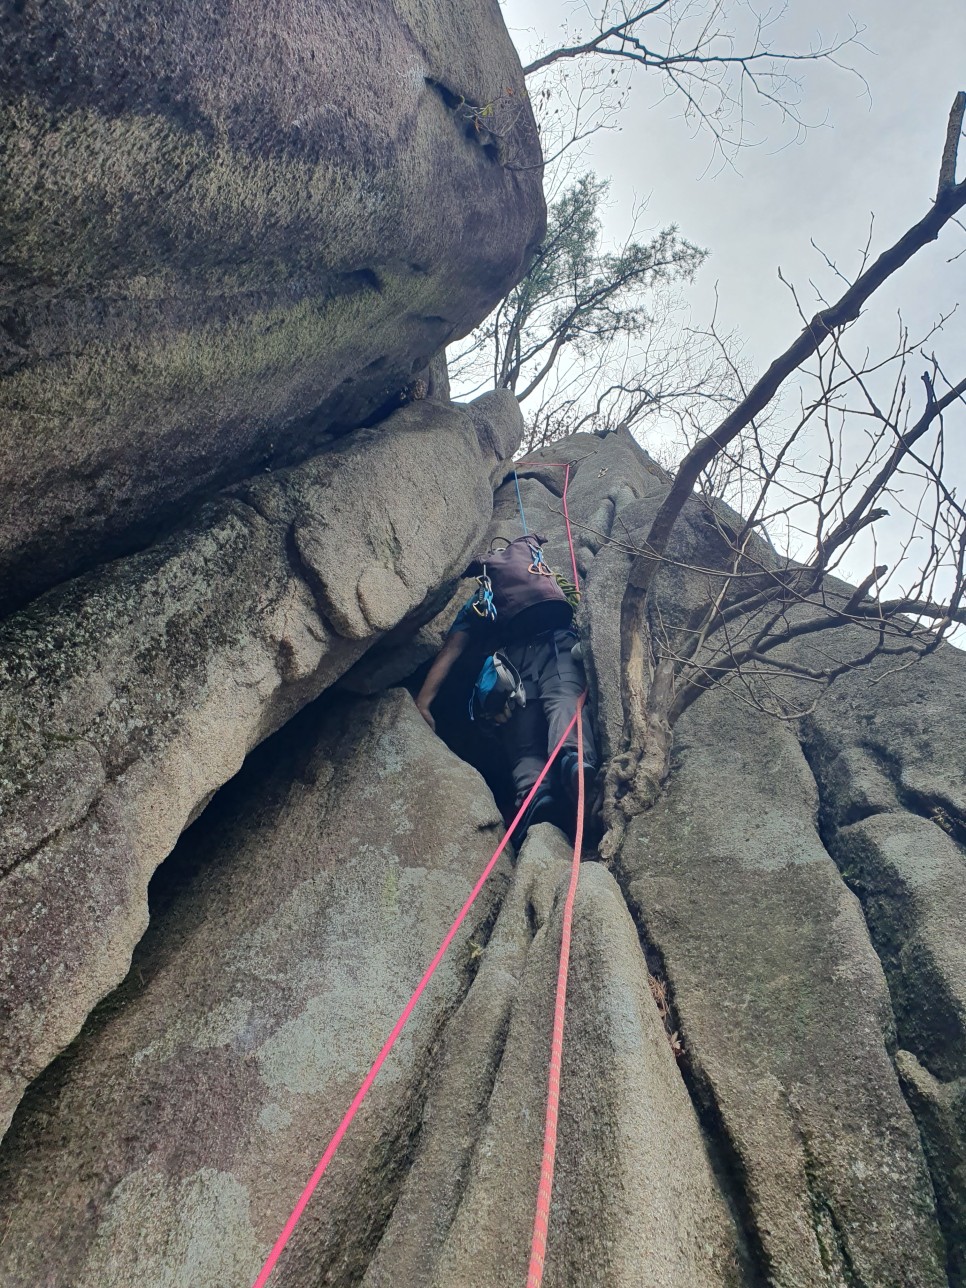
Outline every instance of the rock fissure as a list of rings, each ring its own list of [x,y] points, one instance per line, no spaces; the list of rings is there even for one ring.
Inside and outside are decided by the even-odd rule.
[[[888,829],[891,817],[906,809],[952,838],[951,830],[936,819],[939,800],[902,788],[900,764],[881,747],[864,740],[861,745],[886,772],[896,792],[895,804],[867,801],[846,803],[830,794],[823,768],[827,754],[820,741],[806,733],[802,740],[803,752],[811,762],[818,792],[820,829],[826,847],[862,907],[872,944],[880,960],[891,996],[897,1046],[912,1051],[938,1081],[952,1081],[966,1075],[966,1019],[962,998],[920,937],[920,926],[907,873],[882,860],[878,842],[867,840],[862,824],[875,818]]]
[[[440,345],[468,333],[518,284],[545,232],[540,147],[521,69],[494,0],[289,3],[283,6],[126,0],[109,21],[85,4],[41,6],[0,33],[10,90],[0,129],[14,166],[0,220],[10,250],[0,331],[0,491],[10,503],[0,540],[0,593],[11,612],[1,625],[0,1125],[28,1088],[0,1150],[0,1279],[11,1288],[250,1284],[320,1153],[489,857],[515,794],[502,744],[469,727],[466,694],[480,661],[468,655],[431,733],[409,694],[453,623],[468,560],[523,530],[510,470],[524,427],[517,399],[505,388],[454,406]],[[843,674],[799,733],[714,686],[678,710],[672,770],[646,813],[630,819],[614,868],[585,862],[576,889],[546,1288],[833,1288],[966,1286],[966,666],[947,648],[910,667]],[[570,843],[545,823],[498,863],[368,1093],[275,1274],[281,1288],[516,1288],[524,1281],[540,1155]],[[552,567],[569,576],[562,461],[583,597],[577,617],[603,761],[648,748],[621,682],[625,591],[672,479],[625,432],[576,435],[529,453],[519,466],[519,495]],[[685,653],[746,524],[719,501],[696,496],[684,506],[639,620],[658,646]],[[844,626],[778,648],[790,692],[814,666],[861,656],[869,636]],[[735,584],[764,592],[781,580],[776,551],[759,538]],[[831,580],[815,598],[843,606],[854,592]],[[813,604],[788,610],[805,630]]]
[[[506,1052],[511,1027],[512,1005],[507,999],[491,1037],[490,1045],[481,1054],[482,1079],[476,1092],[476,1105],[466,1107],[468,1119],[472,1114],[476,1119],[474,1149],[461,1152],[457,1160],[455,1177],[451,1197],[440,1217],[437,1227],[437,1236],[443,1244],[450,1232],[469,1189],[474,1168],[479,1165],[478,1154],[485,1133],[490,1123],[490,1105]]]
[[[316,1260],[305,1237],[291,1268],[295,1274],[315,1274],[317,1282],[336,1288],[353,1288],[361,1283],[389,1227],[405,1185],[406,1178],[419,1152],[427,1100],[438,1068],[442,1038],[448,1019],[458,1006],[457,1001],[449,1014],[439,1017],[419,1065],[414,1069],[412,1080],[388,1128],[360,1170],[357,1183],[357,1196],[347,1204],[343,1228],[328,1239],[324,1257]],[[358,1222],[357,1214],[369,1210],[372,1214],[367,1222]],[[373,1212],[373,1196],[378,1203]]]
[[[808,1135],[800,1123],[796,1122],[804,1159],[804,1171],[811,1202],[813,1226],[823,1265],[829,1278],[829,1283],[836,1288],[865,1288],[865,1281],[857,1275],[850,1254],[845,1235],[834,1209],[829,1205],[821,1184],[820,1171],[809,1147]]]
[[[901,804],[912,812],[936,825],[959,845],[964,861],[966,861],[966,820],[953,802],[943,795],[923,792],[906,788],[901,793]]]
[[[854,740],[858,757],[868,757],[868,768],[826,730],[804,725],[801,745],[813,768],[820,801],[820,823],[826,846],[862,907],[871,941],[881,962],[891,998],[896,1034],[891,1051],[902,1091],[918,1129],[932,1184],[950,1284],[966,1283],[966,1260],[962,1251],[966,1237],[966,1112],[957,1125],[954,1106],[966,1079],[966,972],[957,945],[964,930],[954,920],[966,890],[962,875],[962,830],[950,821],[950,794],[929,792],[908,785],[900,751],[861,734]]]
[[[903,779],[903,768],[900,759],[881,745],[864,738],[859,744],[862,749],[870,754],[883,769],[892,783],[895,790],[898,805],[937,825],[961,846],[966,846],[966,821],[956,803],[943,793],[932,793],[910,787]]]
[[[645,913],[638,900],[630,894],[627,879],[618,865],[615,875],[636,930],[649,977],[660,983],[660,996],[653,999],[669,1041],[681,1079],[699,1122],[706,1151],[720,1191],[729,1208],[738,1236],[737,1250],[743,1273],[742,1282],[750,1288],[766,1288],[772,1281],[770,1259],[760,1237],[747,1189],[748,1180],[739,1151],[728,1129],[711,1082],[703,1073],[688,1044],[687,1035],[676,1008],[673,989],[662,954],[648,936]]]
[[[94,796],[82,813],[67,823],[44,834],[42,838],[31,847],[17,854],[0,866],[0,879],[11,876],[19,869],[32,862],[51,845],[59,844],[69,839],[71,833],[76,833],[86,827],[99,804],[99,798]],[[111,780],[105,779],[105,786]]]

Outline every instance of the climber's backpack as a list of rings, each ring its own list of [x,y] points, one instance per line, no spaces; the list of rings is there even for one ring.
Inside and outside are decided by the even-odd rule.
[[[489,604],[480,604],[477,613],[501,623],[508,623],[521,611],[539,604],[548,605],[546,629],[567,626],[571,619],[573,605],[543,558],[543,537],[532,532],[507,543],[503,550],[490,550],[485,559],[473,561],[465,574],[482,580],[483,592],[490,591]]]
[[[470,720],[481,720],[504,724],[516,707],[526,707],[526,696],[522,677],[517,669],[504,653],[498,651],[486,658],[473,687],[469,705]]]

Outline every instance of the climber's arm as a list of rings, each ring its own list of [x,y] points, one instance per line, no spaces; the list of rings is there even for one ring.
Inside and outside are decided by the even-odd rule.
[[[460,630],[452,633],[448,636],[433,663],[416,698],[417,707],[431,729],[435,729],[435,724],[430,708],[442,685],[457,659],[464,651],[469,641],[469,632]]]

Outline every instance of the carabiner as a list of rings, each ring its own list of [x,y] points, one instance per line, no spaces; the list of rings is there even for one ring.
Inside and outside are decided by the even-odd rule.
[[[496,620],[497,612],[493,599],[491,580],[485,573],[476,579],[480,587],[477,598],[472,604],[473,611],[481,618],[492,621]]]
[[[531,551],[535,557],[528,568],[528,572],[535,575],[554,576],[551,570],[544,560],[542,549],[538,547],[531,546]]]

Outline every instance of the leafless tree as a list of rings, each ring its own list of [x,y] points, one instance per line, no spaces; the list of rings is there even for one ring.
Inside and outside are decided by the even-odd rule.
[[[803,64],[820,61],[842,67],[850,49],[860,45],[863,29],[851,20],[845,35],[824,41],[819,38],[809,50],[782,50],[778,44],[785,7],[765,9],[743,0],[655,0],[637,6],[625,0],[605,0],[598,9],[585,5],[586,21],[575,20],[564,43],[545,50],[524,68],[525,75],[542,86],[541,78],[567,64],[606,66],[608,75],[641,70],[662,76],[666,93],[682,99],[686,119],[709,132],[719,153],[727,159],[741,148],[761,141],[748,135],[749,97],[772,111],[796,136],[818,122],[809,122],[801,110]]]
[[[798,134],[809,125],[798,110],[801,86],[798,69],[815,60],[836,63],[849,46],[860,43],[861,30],[852,22],[845,36],[785,54],[777,45],[783,9],[763,11],[747,0],[658,0],[636,7],[619,0],[605,0],[599,9],[573,10],[566,43],[545,50],[526,67],[529,96],[543,144],[545,185],[551,214],[548,234],[528,275],[482,325],[448,353],[453,383],[467,395],[494,384],[513,389],[526,408],[526,451],[580,429],[632,428],[660,419],[662,434],[687,444],[706,431],[714,416],[737,403],[733,361],[691,326],[678,287],[689,281],[706,255],[671,227],[642,239],[640,209],[623,244],[609,251],[602,245],[600,211],[608,185],[579,169],[585,144],[598,130],[617,128],[636,71],[663,76],[668,92],[683,95],[686,116],[708,129],[718,152],[727,158],[752,141],[747,125],[754,115],[748,95],[771,108]],[[514,166],[514,133],[521,105],[509,90],[489,104],[460,106],[475,127],[499,145],[504,165]]]
[[[669,771],[672,724],[703,690],[725,681],[743,686],[747,698],[780,714],[801,715],[802,708],[789,709],[777,680],[786,676],[821,689],[847,670],[892,657],[898,666],[935,650],[957,624],[966,624],[966,510],[944,476],[946,413],[966,403],[966,378],[947,376],[933,359],[923,375],[923,406],[913,417],[906,377],[907,362],[918,350],[904,335],[889,360],[899,368],[888,403],[876,395],[868,377],[881,364],[853,363],[845,351],[845,337],[869,299],[918,251],[938,236],[966,204],[966,179],[956,184],[956,153],[966,111],[966,93],[960,93],[951,112],[935,201],[927,214],[859,273],[839,298],[808,319],[800,335],[711,432],[700,437],[685,456],[643,542],[634,551],[620,614],[621,680],[625,725],[620,749],[608,767],[604,789],[605,857],[616,852],[627,820],[657,800]],[[708,471],[737,457],[743,435],[752,445],[738,458],[747,484],[749,468],[757,491],[742,520],[708,501],[724,554],[720,567],[693,570],[708,578],[707,602],[695,619],[671,631],[661,621],[653,592],[668,564],[670,539],[686,506],[694,504]],[[888,498],[906,510],[907,531],[892,579],[872,549],[872,568],[854,589],[832,578],[843,557],[886,516]],[[764,449],[758,430],[759,421],[788,380],[811,363],[818,391],[776,452]],[[847,624],[868,632],[868,645],[846,660],[830,654],[825,664],[805,664],[788,654],[792,641]],[[812,552],[802,559],[779,558],[761,533],[780,519],[791,524],[802,509],[811,511]],[[809,468],[807,486],[787,468],[805,432],[818,424],[826,449]],[[842,421],[863,415],[870,429],[864,451],[850,461],[842,450]],[[911,559],[913,543],[925,541],[925,555]]]

